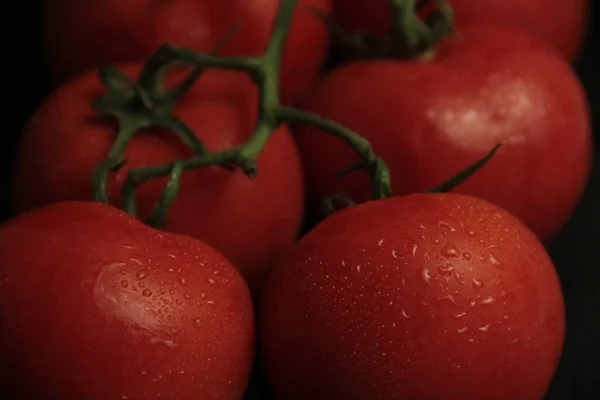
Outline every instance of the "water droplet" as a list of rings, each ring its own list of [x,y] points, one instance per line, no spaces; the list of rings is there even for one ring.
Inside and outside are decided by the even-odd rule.
[[[162,295],[164,295],[166,293],[165,289],[161,288],[159,290],[159,294]]]
[[[466,332],[469,329],[466,327],[462,327],[464,328],[457,329],[457,332],[461,334]]]
[[[463,259],[467,261],[470,261],[472,259],[472,255],[470,253],[466,252],[465,251],[462,255]]]
[[[167,256],[173,259],[174,259],[178,258],[173,254],[167,254]]]
[[[174,273],[175,271],[175,269],[173,268],[169,268],[166,270],[170,273]]]
[[[454,273],[454,277],[457,282],[462,285],[465,283],[460,273],[455,271]]]
[[[206,280],[209,285],[215,285],[216,283],[216,281],[215,280],[211,278],[207,278]]]
[[[195,326],[198,328],[201,326],[202,322],[203,321],[199,318],[194,318],[193,321]]]
[[[506,314],[503,318],[504,320],[508,320],[509,318],[508,314],[507,316]]]
[[[128,272],[124,269],[121,269],[120,272],[122,275],[126,275],[127,273]]]
[[[449,302],[455,305],[457,304],[454,298],[451,294],[447,294],[446,296],[438,297],[438,301],[443,302]]]
[[[434,245],[438,245],[440,244],[440,240],[436,238],[435,237],[432,241],[432,242]]]
[[[127,288],[128,286],[128,281],[126,280],[122,280],[121,283],[121,287],[123,288]]]
[[[490,327],[489,323],[488,325],[478,327],[479,330],[483,332],[487,332]]]
[[[147,297],[151,297],[152,295],[152,291],[149,289],[144,289],[142,292],[142,296]]]
[[[149,275],[149,271],[147,270],[141,270],[137,272],[136,276],[139,280],[143,280],[144,279]]]
[[[418,248],[417,244],[413,244],[412,249],[412,256],[415,257],[416,257],[416,255]]]
[[[484,286],[484,282],[482,280],[478,279],[474,279],[472,280],[473,286],[476,290],[480,289]]]
[[[472,237],[476,236],[476,232],[473,230],[471,229],[467,231],[467,234]]]
[[[405,317],[403,318],[407,318],[407,319],[411,317],[406,313],[406,312],[403,308],[401,311],[403,316]]]
[[[342,267],[345,267],[346,265],[345,261],[343,259],[341,262]]]
[[[453,258],[458,257],[460,253],[456,246],[451,244],[450,244],[442,248],[440,252],[443,256],[447,258]]]
[[[185,292],[184,297],[186,300],[190,300],[192,297],[192,295],[188,293],[186,293]]]
[[[497,258],[493,255],[491,253],[488,260],[493,264],[491,265],[497,268],[501,268],[501,264]]]
[[[179,282],[182,285],[180,286],[185,286],[187,285],[187,281],[186,281],[185,277],[180,277]]]
[[[461,318],[467,315],[467,312],[461,312],[463,313],[454,314],[454,317],[459,318]]]
[[[495,297],[493,296],[489,296],[481,301],[482,304],[486,305],[493,304],[495,301]]]
[[[431,276],[428,268],[423,268],[421,272],[421,275],[424,281],[429,285],[430,285]]]
[[[443,275],[449,276],[450,275],[454,272],[454,268],[452,265],[448,264],[444,265],[441,265],[437,267],[438,272]]]
[[[450,232],[455,232],[456,230],[451,224],[445,221],[439,221],[438,224],[438,226],[443,227],[449,228]]]
[[[206,297],[206,294],[204,293],[200,293],[200,297],[203,301]]]
[[[383,246],[384,240],[385,239],[380,239],[378,243],[379,248],[380,247]]]
[[[360,273],[361,273],[361,265],[357,265],[356,268],[357,272]]]
[[[398,259],[397,251],[396,250],[392,250],[391,253],[393,258]]]

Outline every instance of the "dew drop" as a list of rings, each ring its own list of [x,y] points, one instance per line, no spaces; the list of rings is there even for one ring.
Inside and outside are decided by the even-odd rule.
[[[481,301],[482,304],[486,305],[493,304],[495,301],[495,297],[493,296],[489,296]]]
[[[193,321],[194,325],[198,328],[201,326],[202,320],[199,318],[194,318]]]
[[[454,268],[452,265],[448,264],[444,265],[441,265],[437,267],[438,272],[443,275],[449,276],[450,275],[454,272]]]
[[[454,317],[459,318],[461,318],[467,315],[467,312],[461,312],[463,313],[454,314]]]
[[[127,288],[128,286],[128,281],[126,280],[122,280],[121,283],[121,287],[123,288]]]
[[[465,282],[462,278],[461,274],[459,272],[455,271],[454,273],[454,277],[457,282],[462,285],[466,284],[465,283]]]
[[[186,300],[190,300],[192,297],[192,295],[188,293],[186,293],[185,292],[184,297]]]
[[[484,325],[486,326],[482,326],[478,327],[479,330],[483,332],[487,332],[490,327],[490,325]]]
[[[416,257],[416,255],[418,248],[417,244],[413,244],[412,249],[412,256],[415,257]]]
[[[147,270],[139,270],[136,275],[137,279],[142,280],[146,278],[149,274],[149,271]]]
[[[356,268],[357,272],[360,273],[361,273],[361,265],[357,265]]]
[[[144,289],[142,292],[142,296],[147,297],[151,297],[152,295],[152,291],[149,289]]]
[[[407,319],[411,317],[406,313],[407,312],[403,309],[402,308],[401,312],[405,319],[406,317]]]
[[[428,268],[423,268],[421,272],[421,276],[425,282],[429,285],[430,285],[431,276]]]
[[[160,295],[164,295],[166,293],[165,289],[161,288],[160,287],[159,291],[158,291]]]
[[[480,289],[484,286],[484,282],[482,280],[478,279],[473,279],[472,281],[474,289]]]
[[[209,285],[215,285],[216,281],[212,278],[207,278],[206,280]]]
[[[392,250],[391,253],[393,258],[398,259],[397,251],[396,250]]]
[[[457,329],[457,332],[461,334],[466,332],[469,329],[466,327],[462,327],[464,328]]]
[[[493,264],[491,265],[497,268],[501,268],[501,264],[497,258],[493,255],[491,253],[488,260]]]
[[[455,245],[450,244],[441,249],[441,253],[444,257],[449,258],[455,258],[459,256],[459,251]]]
[[[465,251],[462,255],[463,259],[467,261],[470,261],[472,259],[472,255],[470,253],[466,252]]]
[[[186,281],[185,277],[180,277],[179,282],[181,285],[182,286],[186,286],[187,284],[187,279]]]
[[[385,239],[380,239],[378,243],[379,248],[380,247],[383,246],[384,240]]]
[[[472,237],[476,236],[476,232],[473,230],[471,229],[467,231],[467,234]]]

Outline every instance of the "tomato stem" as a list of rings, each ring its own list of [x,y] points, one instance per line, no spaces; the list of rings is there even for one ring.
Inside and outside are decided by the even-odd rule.
[[[389,0],[389,5],[392,12],[392,27],[391,34],[394,48],[397,56],[406,57],[415,57],[428,52],[442,39],[453,32],[453,8],[444,0]],[[425,8],[432,9],[435,11],[424,17],[421,16],[419,11]]]
[[[504,142],[500,142],[495,145],[489,153],[481,159],[463,170],[456,175],[440,185],[434,188],[427,191],[427,193],[442,193],[449,192],[472,176],[484,166],[488,163],[497,152],[504,144]]]
[[[376,156],[369,142],[357,133],[335,122],[279,104],[279,79],[283,49],[298,0],[283,0],[276,16],[271,37],[265,52],[261,57],[225,57],[199,52],[171,44],[162,45],[155,54],[149,58],[137,81],[124,76],[116,68],[109,66],[102,69],[101,75],[109,78],[101,80],[108,91],[95,103],[97,111],[116,117],[119,122],[119,131],[113,147],[106,161],[98,166],[94,175],[94,193],[97,201],[108,202],[106,179],[109,171],[118,169],[125,163],[124,155],[127,144],[138,130],[152,126],[160,126],[173,130],[194,152],[194,156],[187,159],[154,166],[131,168],[122,189],[122,208],[131,215],[136,215],[136,190],[143,183],[155,178],[168,177],[168,181],[154,210],[147,222],[155,226],[161,226],[166,220],[169,207],[176,197],[182,173],[189,170],[216,165],[227,168],[234,165],[251,179],[258,174],[256,161],[275,130],[283,123],[299,123],[311,125],[330,133],[344,141],[365,160],[361,163],[370,170],[373,183],[373,197],[379,199],[392,196],[389,170],[385,162]],[[249,141],[239,146],[214,153],[208,151],[197,137],[185,124],[174,117],[171,112],[172,107],[191,87],[206,68],[212,68],[245,72],[259,88],[258,120]],[[194,67],[187,78],[178,86],[165,92],[162,84],[163,76],[169,67],[183,65]]]

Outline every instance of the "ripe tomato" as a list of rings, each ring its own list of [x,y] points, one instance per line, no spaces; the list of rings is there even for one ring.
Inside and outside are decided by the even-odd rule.
[[[367,60],[347,64],[321,80],[307,96],[304,108],[354,129],[370,141],[376,152],[391,166],[393,189],[399,193],[421,192],[440,184],[486,154],[498,141],[507,141],[505,145],[483,169],[455,190],[481,197],[501,206],[521,219],[545,241],[554,237],[569,217],[583,190],[591,164],[591,132],[589,110],[584,90],[569,65],[540,41],[511,28],[488,25],[464,28],[461,39],[448,39],[439,45],[432,59],[419,61]],[[357,162],[355,154],[342,142],[310,127],[300,127],[298,140],[305,162],[309,189],[316,200],[342,189],[360,200],[369,199],[371,191],[367,173],[356,172],[336,180],[336,172]]]
[[[170,211],[165,229],[201,239],[224,253],[241,271],[254,290],[279,254],[292,245],[300,228],[304,206],[304,181],[297,147],[288,129],[285,125],[275,133],[258,160],[259,176],[252,181],[240,172],[232,173],[216,166],[184,173],[178,196]],[[92,71],[57,89],[34,114],[23,136],[17,156],[14,184],[14,200],[19,211],[62,200],[92,200],[92,175],[95,167],[107,156],[115,137],[116,124],[112,120],[100,117],[92,110],[91,101],[103,92],[96,71]],[[215,151],[239,145],[249,139],[256,121],[257,89],[244,74],[212,70],[206,72],[184,99],[176,107],[175,114],[197,133],[209,149]],[[120,204],[119,192],[130,167],[156,165],[191,156],[191,152],[170,132],[162,129],[139,133],[129,145],[126,155],[127,164],[109,179],[114,204]],[[138,192],[138,208],[140,217],[148,216],[159,198],[167,178],[151,181],[141,186]],[[139,70],[139,65],[129,65],[121,69],[134,77]],[[182,77],[176,71],[170,79],[178,80]]]
[[[262,298],[260,331],[265,371],[278,398],[293,400],[310,399],[362,400],[367,399],[460,400],[541,400],[549,384],[561,353],[565,328],[563,300],[557,274],[541,243],[522,223],[503,210],[478,198],[456,194],[427,195],[416,194],[362,204],[343,211],[320,224],[303,238],[292,253],[273,270]]]
[[[457,30],[461,33],[464,26],[475,22],[504,24],[527,30],[554,45],[567,59],[574,59],[579,51],[586,33],[589,5],[588,0],[538,0],[534,1],[512,0],[499,1],[495,0],[446,0],[453,8]],[[383,35],[389,34],[391,16],[389,12],[389,0],[335,0],[335,8],[336,18],[347,31],[351,32],[361,30]]]
[[[5,397],[22,400],[64,400],[153,399],[177,400],[197,398],[238,400],[242,398],[252,367],[255,334],[251,297],[242,277],[225,257],[203,242],[188,237],[156,231],[113,207],[93,202],[64,202],[43,207],[18,217],[0,227],[0,370],[0,383]]]
[[[146,0],[127,1],[117,0],[45,0],[45,11],[43,15],[45,52],[52,72],[58,80],[62,80],[105,64],[137,61],[151,55],[161,45],[166,42],[191,48],[198,51],[210,52],[236,23],[241,22],[240,29],[219,54],[225,55],[248,56],[259,55],[265,51],[276,13],[280,4],[280,0],[188,0],[168,1]],[[297,8],[285,49],[282,68],[282,99],[287,103],[294,101],[318,74],[325,59],[329,43],[329,32],[323,23],[308,11],[307,7],[315,7],[327,14],[331,12],[333,0],[301,0]]]

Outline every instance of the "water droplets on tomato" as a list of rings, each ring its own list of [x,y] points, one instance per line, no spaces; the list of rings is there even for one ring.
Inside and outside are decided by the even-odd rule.
[[[141,294],[143,295],[141,296],[147,297],[151,297],[152,295],[152,291],[149,289],[144,289]]]
[[[142,280],[146,278],[149,274],[149,271],[144,269],[137,272],[136,275],[137,279]]]
[[[123,288],[127,288],[129,284],[127,280],[122,280],[120,283],[121,287]]]
[[[452,244],[449,244],[444,247],[443,247],[440,252],[443,257],[448,258],[455,258],[459,256],[461,254],[456,246]]]

